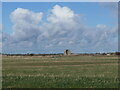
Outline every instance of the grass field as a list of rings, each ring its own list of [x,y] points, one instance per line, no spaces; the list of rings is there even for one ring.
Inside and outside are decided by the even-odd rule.
[[[30,56],[3,56],[3,79],[2,84],[3,88],[117,88],[118,86],[118,57],[116,56],[70,56],[54,57],[50,57]]]

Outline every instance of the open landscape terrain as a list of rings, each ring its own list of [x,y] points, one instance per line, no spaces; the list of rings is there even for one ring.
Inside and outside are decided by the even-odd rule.
[[[108,56],[106,55],[94,56],[90,55],[92,56],[56,56],[52,57],[42,56],[3,56],[2,62],[3,66],[3,82],[2,84],[3,88],[117,88],[118,86],[118,56]]]

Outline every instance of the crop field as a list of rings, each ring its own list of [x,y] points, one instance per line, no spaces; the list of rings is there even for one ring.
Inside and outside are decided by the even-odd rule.
[[[3,76],[2,85],[3,88],[117,88],[118,86],[118,57],[116,56],[104,56],[100,55],[102,56],[60,56],[48,57],[42,56],[44,57],[38,56],[3,56],[2,59],[2,66],[3,64],[2,72]]]

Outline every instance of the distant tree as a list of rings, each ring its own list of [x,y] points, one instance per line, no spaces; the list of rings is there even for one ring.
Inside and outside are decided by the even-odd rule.
[[[29,54],[30,56],[34,56],[34,54]]]
[[[120,55],[120,52],[117,52],[114,54],[119,55]]]
[[[106,53],[102,53],[102,55],[106,55]]]

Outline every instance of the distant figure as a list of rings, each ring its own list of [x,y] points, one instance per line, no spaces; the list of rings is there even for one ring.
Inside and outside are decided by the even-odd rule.
[[[66,49],[64,52],[64,55],[71,55],[71,54],[70,50]]]

